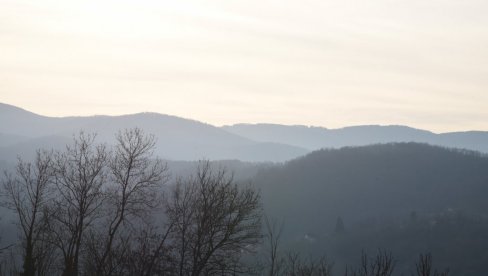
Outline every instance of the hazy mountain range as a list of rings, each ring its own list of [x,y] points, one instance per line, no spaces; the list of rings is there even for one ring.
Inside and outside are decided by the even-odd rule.
[[[450,267],[454,275],[484,275],[488,261],[486,250],[488,243],[488,200],[488,132],[475,131],[437,134],[404,126],[360,126],[335,129],[316,127],[262,124],[252,125],[246,124],[218,127],[192,120],[154,113],[142,113],[119,116],[66,117],[60,118],[42,116],[10,105],[0,104],[0,169],[8,169],[17,155],[29,157],[39,148],[61,148],[71,141],[73,134],[81,130],[98,133],[99,142],[111,143],[117,130],[137,126],[155,135],[158,140],[156,153],[164,159],[188,161],[170,162],[171,172],[177,175],[187,175],[194,171],[198,159],[235,159],[245,161],[290,161],[276,164],[221,161],[223,165],[236,174],[236,180],[251,181],[260,191],[264,212],[271,218],[284,219],[284,246],[319,256],[324,252],[335,260],[339,268],[346,263],[353,263],[356,251],[390,248],[399,259],[397,264],[399,272],[409,274],[405,267],[414,261],[418,253],[432,252],[441,267]],[[339,235],[333,231],[338,217],[344,220],[346,231]],[[5,229],[4,240],[13,239],[16,231]],[[3,213],[0,228],[8,223],[8,216]],[[446,149],[442,147],[470,149],[475,151]]]
[[[291,145],[304,148],[311,151],[323,148],[338,148],[346,146],[358,146],[382,143],[401,142],[410,142],[425,143],[442,146],[474,150],[484,152],[488,152],[488,132],[482,131],[454,132],[437,134],[432,132],[399,125],[384,126],[374,125],[355,126],[336,129],[329,129],[321,127],[309,127],[300,125],[292,126],[269,124],[237,124],[230,126],[224,126],[223,129],[246,138],[262,142],[266,141]]]
[[[158,137],[157,154],[163,158],[175,160],[222,159],[236,159],[246,161],[285,161],[301,156],[311,151],[323,148],[334,148],[392,142],[418,142],[451,147],[464,148],[488,153],[488,132],[475,131],[438,134],[402,126],[360,126],[337,129],[328,129],[320,127],[293,126],[266,124],[239,124],[230,126],[218,127],[193,120],[155,113],[141,113],[118,116],[58,117],[42,116],[11,105],[0,104],[0,159],[9,160],[19,155],[28,156],[38,148],[59,148],[70,142],[72,135],[82,130],[89,132],[97,132],[99,141],[110,143],[118,130],[137,126]]]
[[[135,127],[140,127],[147,133],[153,134],[157,139],[157,154],[163,158],[175,160],[222,159],[236,159],[252,161],[280,161],[290,159],[305,154],[307,150],[299,147],[269,142],[258,142],[229,132],[223,129],[207,124],[196,121],[155,113],[141,113],[129,115],[113,116],[67,117],[57,118],[38,115],[16,107],[0,103],[0,156],[9,159],[19,154],[24,155],[32,153],[35,148],[56,148],[61,147],[70,142],[72,135],[80,131],[97,133],[99,141],[111,143],[116,132],[121,129]]]

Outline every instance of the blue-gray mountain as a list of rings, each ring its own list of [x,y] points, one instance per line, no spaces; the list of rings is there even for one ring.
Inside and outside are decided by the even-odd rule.
[[[111,143],[116,132],[120,129],[138,126],[158,138],[156,154],[163,158],[174,160],[223,159],[235,159],[245,161],[261,162],[265,161],[280,162],[302,156],[311,151],[323,148],[332,148],[394,142],[418,142],[488,152],[488,132],[475,131],[438,134],[402,126],[361,126],[338,129],[329,129],[318,127],[294,126],[263,124],[252,125],[246,124],[218,127],[192,120],[155,113],[142,113],[118,116],[58,117],[43,116],[9,105],[0,103],[0,159],[7,160],[15,159],[17,155],[29,157],[38,148],[60,148],[70,141],[73,134],[81,130],[98,133],[98,141]]]
[[[64,147],[71,139],[72,135],[82,130],[86,132],[93,132],[98,134],[98,141],[112,143],[114,135],[117,131],[126,128],[137,127],[141,128],[147,133],[154,134],[157,139],[157,150],[156,154],[163,158],[172,160],[227,159],[235,159],[247,161],[281,161],[291,159],[303,155],[309,151],[299,147],[270,142],[256,142],[250,139],[233,134],[223,129],[207,124],[196,121],[155,113],[141,113],[129,115],[113,116],[65,117],[60,118],[41,116],[10,105],[0,104],[0,159],[15,159],[17,155],[29,157],[34,153],[36,148],[55,148]]]
[[[410,142],[425,143],[447,147],[467,149],[488,153],[488,132],[483,131],[454,132],[437,134],[429,131],[417,129],[409,127],[396,125],[386,126],[371,125],[347,127],[338,129],[330,129],[319,127],[310,127],[299,125],[293,126],[270,124],[237,124],[230,126],[224,126],[223,129],[240,136],[260,142],[271,142],[291,145],[308,149],[309,150],[315,150],[323,148],[338,148],[346,146],[358,146],[382,143],[401,142]]]

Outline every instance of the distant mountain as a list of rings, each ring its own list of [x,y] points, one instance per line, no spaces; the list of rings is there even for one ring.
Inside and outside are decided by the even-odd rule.
[[[338,148],[346,146],[358,146],[382,143],[401,142],[412,142],[425,143],[436,145],[474,150],[484,152],[488,152],[488,132],[479,131],[461,132],[457,132],[438,134],[423,130],[416,129],[404,126],[380,126],[376,125],[364,126],[356,126],[337,129],[329,129],[318,127],[276,125],[274,124],[237,124],[221,127],[225,130],[235,134],[255,141],[287,144],[312,150],[324,148]]]
[[[219,127],[196,121],[157,113],[141,113],[117,116],[59,117],[42,116],[11,105],[0,103],[0,159],[9,160],[17,156],[32,156],[35,149],[40,147],[49,149],[62,147],[80,130],[97,133],[99,142],[113,143],[115,133],[123,128],[140,127],[147,133],[154,134],[158,140],[156,154],[163,158],[172,160],[225,159],[235,159],[243,161],[260,162],[266,161],[281,162],[301,156],[311,151],[323,148],[338,148],[346,146],[360,146],[380,143],[401,142],[416,142],[488,152],[488,132],[477,131],[437,134],[404,126],[360,126],[337,129],[328,129],[320,127],[293,126],[266,124],[241,124]]]
[[[117,131],[125,128],[140,127],[147,133],[154,134],[157,139],[157,154],[163,158],[175,160],[222,159],[237,159],[245,161],[281,161],[288,160],[307,153],[306,149],[298,147],[271,142],[256,142],[208,124],[172,116],[154,113],[140,113],[131,115],[113,116],[69,117],[56,118],[38,115],[10,105],[0,104],[0,132],[5,136],[4,140],[0,135],[0,158],[10,158],[14,155],[25,155],[32,154],[32,149],[41,146],[45,148],[57,148],[81,130],[97,133],[99,141],[110,143],[114,141],[113,137]],[[23,137],[14,144],[16,137]]]
[[[378,219],[399,216],[407,217],[413,210],[422,213],[439,213],[449,209],[462,211],[472,214],[488,215],[488,156],[476,152],[456,150],[416,143],[397,143],[357,147],[348,147],[340,149],[319,150],[276,167],[267,169],[259,173],[254,181],[261,189],[265,209],[276,217],[286,219],[289,230],[305,233],[322,229],[331,229],[337,217],[341,216],[350,222],[369,219]]]

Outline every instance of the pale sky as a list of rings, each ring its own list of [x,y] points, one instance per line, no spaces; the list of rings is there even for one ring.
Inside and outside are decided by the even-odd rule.
[[[488,1],[484,0],[260,0],[174,0],[134,1],[0,0],[0,102],[15,105],[43,115],[56,116],[104,114],[113,115],[149,111],[190,118],[216,125],[265,122],[270,123],[315,125],[331,128],[364,124],[400,124],[439,132],[459,130],[488,130]]]

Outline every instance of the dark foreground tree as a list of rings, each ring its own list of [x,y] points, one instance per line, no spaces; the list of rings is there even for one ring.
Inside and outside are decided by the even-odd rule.
[[[433,270],[432,265],[432,258],[431,254],[421,254],[420,253],[418,262],[416,264],[416,275],[419,276],[446,276],[450,273],[448,269],[444,270],[446,271],[440,272],[436,270]]]
[[[265,241],[266,253],[264,269],[264,275],[275,276],[281,275],[286,276],[331,276],[332,274],[333,263],[329,262],[325,256],[318,258],[303,258],[301,254],[296,252],[290,252],[283,254],[280,250],[281,236],[284,226],[283,222],[279,224],[275,221],[265,216],[265,233],[266,231]]]
[[[326,257],[322,257],[318,259],[308,258],[310,259],[303,259],[301,255],[297,253],[289,253],[284,260],[284,266],[282,275],[291,276],[332,276],[332,271],[333,263],[329,262]]]
[[[130,240],[139,229],[144,220],[150,219],[150,212],[160,204],[159,194],[161,194],[162,186],[167,181],[167,167],[158,159],[153,159],[153,153],[155,145],[155,137],[145,134],[141,129],[135,128],[121,131],[116,136],[117,143],[108,162],[110,174],[110,180],[106,190],[104,208],[107,212],[104,223],[92,232],[88,261],[94,267],[90,274],[103,275],[116,275],[122,272],[124,255],[129,252]]]
[[[74,144],[67,146],[65,151],[56,154],[54,166],[55,176],[56,195],[50,208],[51,218],[49,222],[52,241],[59,249],[63,257],[63,276],[76,276],[79,272],[81,250],[84,244],[85,234],[88,228],[92,226],[93,222],[100,217],[100,210],[103,200],[103,193],[102,189],[107,177],[106,171],[107,153],[105,146],[100,144],[95,144],[95,136],[81,132],[74,140]]]
[[[259,194],[250,187],[240,187],[228,176],[224,170],[212,171],[209,162],[202,162],[199,167],[196,176],[186,181],[179,180],[167,200],[166,209],[167,218],[172,226],[169,243],[171,249],[174,267],[172,269],[176,275],[230,275],[244,272],[246,269],[240,261],[242,254],[253,250],[253,247],[259,243],[261,236],[261,211]]]
[[[278,224],[276,220],[273,220],[266,216],[265,217],[265,230],[266,234],[265,239],[266,245],[268,246],[267,251],[267,257],[266,266],[268,270],[266,274],[270,276],[280,275],[284,269],[285,259],[279,255],[279,251],[280,241],[284,226],[283,222]]]
[[[33,163],[25,162],[19,158],[14,175],[6,173],[3,182],[3,191],[4,199],[1,204],[14,212],[17,216],[23,252],[23,262],[21,275],[29,276],[40,275],[46,275],[49,269],[51,253],[52,249],[46,239],[48,222],[47,203],[50,198],[49,191],[49,185],[54,177],[53,168],[53,159],[52,152],[41,151],[37,151],[35,159]]]
[[[22,235],[24,250],[24,262],[23,275],[61,275],[65,276],[96,275],[231,275],[248,271],[249,267],[243,264],[241,257],[255,250],[261,239],[261,209],[259,193],[249,186],[240,186],[223,170],[212,170],[209,162],[202,162],[194,176],[186,180],[177,180],[164,198],[161,185],[166,181],[167,170],[161,161],[152,158],[155,140],[137,128],[118,133],[116,146],[109,152],[104,145],[95,143],[95,135],[80,133],[65,150],[51,154],[39,153],[34,164],[19,162],[16,175],[6,175],[4,187],[9,199],[5,204],[17,213]],[[54,264],[52,270],[47,270],[46,264]],[[8,266],[15,270],[15,263]]]
[[[360,268],[351,272],[346,268],[345,276],[351,275],[354,276],[392,276],[395,265],[395,262],[393,258],[391,253],[382,250],[378,250],[378,252],[375,256],[371,258],[363,251],[361,258],[361,263]]]

